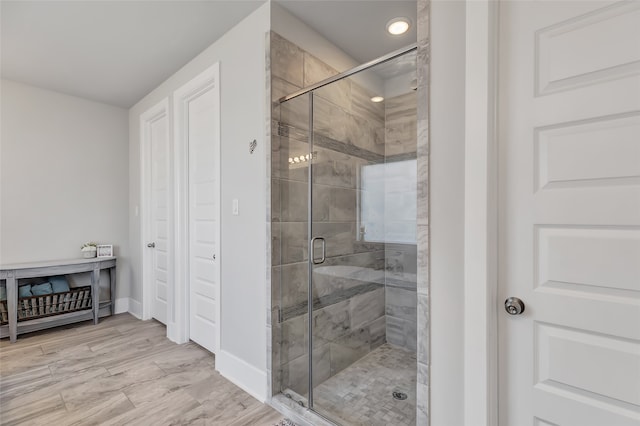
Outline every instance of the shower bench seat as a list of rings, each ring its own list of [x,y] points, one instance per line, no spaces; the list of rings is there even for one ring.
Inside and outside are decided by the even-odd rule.
[[[15,342],[18,334],[22,334],[49,328],[92,319],[96,325],[99,318],[115,314],[116,262],[116,257],[101,257],[99,258],[63,260],[0,265],[0,280],[4,280],[6,285],[8,324],[0,327],[0,338],[9,337],[11,344]],[[20,279],[45,277],[78,273],[91,272],[91,309],[62,313],[24,321],[18,321],[18,288]],[[109,270],[110,282],[110,301],[99,302],[100,270]]]

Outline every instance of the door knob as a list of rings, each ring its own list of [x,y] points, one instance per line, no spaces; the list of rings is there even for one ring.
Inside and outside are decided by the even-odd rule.
[[[155,242],[150,242],[152,243],[148,243],[147,246],[147,247],[151,248],[155,248],[156,245]]]
[[[523,301],[516,297],[510,297],[504,302],[506,312],[510,315],[519,315],[523,313],[525,309],[525,305]]]

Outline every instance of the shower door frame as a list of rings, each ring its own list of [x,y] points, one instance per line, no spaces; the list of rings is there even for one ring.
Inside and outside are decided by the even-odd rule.
[[[392,60],[418,49],[417,43],[413,43],[403,48],[394,51],[388,54],[358,66],[333,76],[314,84],[282,97],[277,102],[281,104],[286,101],[290,100],[311,92],[312,94],[315,90],[337,81],[342,80],[362,71],[364,71],[375,66]]]
[[[313,276],[314,254],[314,246],[315,238],[313,235],[313,146],[313,124],[314,120],[313,113],[314,90],[308,92],[309,123],[308,126],[308,143],[310,160],[307,168],[308,176],[307,200],[308,202],[307,213],[308,245],[307,258],[308,267],[307,288],[308,304],[307,308],[308,320],[308,394],[307,400],[309,409],[313,410],[313,345],[314,341],[313,336]],[[323,252],[325,246],[323,243]],[[325,255],[323,254],[323,263]]]

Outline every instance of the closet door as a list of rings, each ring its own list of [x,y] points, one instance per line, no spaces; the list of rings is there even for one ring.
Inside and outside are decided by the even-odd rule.
[[[184,216],[188,223],[187,242],[188,256],[187,266],[188,272],[188,306],[189,338],[214,353],[219,346],[219,327],[220,307],[219,303],[220,285],[219,247],[220,237],[220,161],[219,89],[218,69],[217,64],[203,73],[177,91],[173,97],[176,110],[176,132],[185,151],[187,160],[187,176],[188,198],[186,202],[188,213]]]
[[[165,324],[167,323],[169,294],[171,287],[171,225],[171,188],[169,160],[170,144],[168,108],[168,101],[166,99],[140,116],[142,139],[144,201],[143,205],[144,249],[144,281],[145,303],[143,315],[144,319],[153,318]]]

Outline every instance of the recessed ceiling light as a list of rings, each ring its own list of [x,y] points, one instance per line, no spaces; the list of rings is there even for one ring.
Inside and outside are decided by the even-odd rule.
[[[403,17],[394,18],[388,22],[386,27],[388,32],[393,35],[400,35],[406,33],[410,27],[410,19]]]
[[[375,96],[371,98],[371,101],[375,103],[378,103],[384,101],[384,98],[380,96]]]

